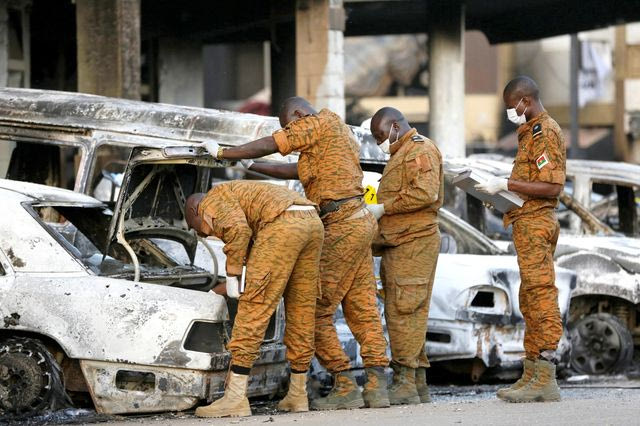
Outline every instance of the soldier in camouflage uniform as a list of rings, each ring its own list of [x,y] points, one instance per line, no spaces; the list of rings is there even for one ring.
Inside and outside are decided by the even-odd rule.
[[[518,126],[518,150],[510,178],[494,178],[475,187],[491,195],[507,189],[515,192],[526,201],[523,206],[504,215],[505,228],[512,223],[514,244],[517,252],[521,278],[520,293],[520,308],[526,323],[524,344],[526,355],[522,377],[512,387],[498,391],[498,397],[510,402],[555,401],[561,399],[555,376],[555,352],[563,331],[558,302],[558,292],[556,287],[553,257],[559,233],[559,226],[555,211],[565,181],[566,159],[565,145],[561,128],[547,113],[540,102],[538,87],[532,79],[522,76],[510,81],[504,89],[503,97],[509,119]]]
[[[311,406],[316,409],[333,409],[389,406],[384,369],[388,364],[386,353],[386,343],[376,302],[376,288],[371,251],[371,244],[377,230],[377,222],[364,206],[362,180],[363,174],[359,164],[359,146],[348,126],[334,113],[326,109],[318,112],[303,98],[289,98],[280,112],[280,123],[283,128],[264,138],[237,147],[223,148],[212,142],[205,142],[204,146],[215,158],[235,160],[261,157],[276,152],[287,155],[294,151],[300,152],[298,163],[283,165],[245,161],[244,165],[251,170],[282,179],[300,179],[307,197],[320,206],[320,215],[326,229],[320,264],[321,296],[316,308],[316,356],[324,367],[334,375],[334,387],[328,396],[312,401]],[[346,322],[361,347],[361,354],[368,378],[362,394],[351,371],[351,364],[340,343],[333,319],[338,305],[342,306]]]
[[[288,393],[278,406],[282,411],[308,411],[306,376],[314,350],[314,327],[316,300],[319,294],[318,270],[324,231],[314,203],[295,192],[278,185],[247,181],[236,181],[217,185],[206,194],[194,194],[187,200],[187,223],[202,235],[212,235],[221,239],[225,245],[228,296],[238,292],[238,278],[246,261],[246,288],[239,298],[238,309],[228,349],[231,353],[231,370],[224,396],[207,407],[198,407],[196,415],[204,417],[247,416],[251,414],[246,393],[247,381],[254,362],[258,356],[268,323],[283,296],[285,303],[286,325],[284,341],[292,374]]]
[[[443,205],[444,179],[441,154],[433,142],[410,127],[404,116],[397,109],[386,107],[376,112],[371,121],[372,133],[383,150],[391,154],[382,176],[377,194],[378,204],[371,204],[366,207],[379,217],[379,234],[375,241],[374,250],[382,256],[381,273],[385,298],[385,313],[392,353],[393,382],[389,390],[390,404],[412,404],[430,401],[426,378],[426,368],[430,367],[425,351],[428,313],[440,245],[440,235],[438,227],[438,209]]]

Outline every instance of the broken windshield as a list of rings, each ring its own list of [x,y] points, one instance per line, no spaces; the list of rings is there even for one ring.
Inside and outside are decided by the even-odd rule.
[[[118,243],[112,243],[106,253],[104,248],[113,213],[105,207],[81,206],[34,206],[33,210],[39,218],[42,225],[75,257],[96,275],[132,279],[134,272],[134,265],[126,250]],[[160,236],[147,235],[143,237],[135,237],[128,240],[135,253],[140,264],[141,274],[141,281],[154,282],[160,284],[192,288],[201,290],[212,284],[211,274],[203,269],[193,265],[185,248],[181,243]]]

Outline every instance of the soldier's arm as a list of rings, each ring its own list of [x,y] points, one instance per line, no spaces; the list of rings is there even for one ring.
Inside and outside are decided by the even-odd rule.
[[[262,162],[256,162],[250,166],[249,170],[276,178],[283,179],[299,179],[298,174],[297,163],[282,164],[278,164]]]
[[[559,196],[562,191],[565,180],[564,164],[566,156],[564,150],[564,145],[563,141],[557,133],[551,128],[543,128],[541,124],[537,124],[533,129],[532,157],[535,162],[536,181],[532,182],[528,182],[509,179],[508,184],[508,189],[528,196],[540,198],[555,198]]]
[[[221,159],[236,160],[257,158],[272,154],[278,151],[276,143],[273,136],[267,136],[239,146],[224,149],[220,156]]]
[[[413,212],[424,208],[437,201],[440,188],[440,168],[437,164],[433,164],[435,159],[430,159],[428,154],[422,152],[417,154],[414,158],[409,158],[405,164],[407,176],[409,179],[409,183],[407,187],[399,191],[393,199],[384,203],[385,214],[393,214]]]
[[[246,220],[245,215],[238,202],[233,196],[225,194],[220,194],[220,198],[204,211],[205,219],[210,225],[215,235],[219,237],[225,244],[223,250],[226,256],[226,271],[228,275],[235,276],[241,275],[249,244],[253,233]]]
[[[252,232],[245,220],[245,225],[237,225],[229,229],[229,242],[226,242],[223,251],[226,256],[226,271],[228,275],[236,276],[240,276],[242,272],[242,268],[246,257],[250,240],[252,236]]]
[[[554,183],[542,182],[528,182],[509,179],[508,182],[508,189],[512,191],[536,198],[554,198],[559,196],[563,189],[563,185]]]
[[[286,128],[275,131],[271,136],[267,136],[240,146],[228,148],[224,149],[219,157],[222,159],[234,160],[258,158],[278,152],[285,156],[294,151],[303,151],[316,142],[315,134],[321,126],[316,117],[306,117],[290,123]]]

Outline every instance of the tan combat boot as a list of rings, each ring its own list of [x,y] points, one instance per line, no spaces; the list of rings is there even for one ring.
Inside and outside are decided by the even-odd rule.
[[[354,376],[350,371],[343,371],[335,374],[334,381],[334,386],[330,393],[325,397],[312,400],[310,405],[312,409],[319,410],[328,410],[345,409],[360,408],[364,407],[364,401],[361,393]]]
[[[502,388],[497,391],[497,397],[504,400],[506,395],[510,392],[520,389],[527,385],[532,378],[534,374],[535,370],[535,361],[531,360],[527,358],[524,358],[523,363],[523,372],[521,378],[508,388]]]
[[[307,373],[291,373],[289,388],[287,394],[279,403],[277,407],[279,411],[298,412],[304,412],[309,411],[309,406],[306,386],[307,380]]]
[[[416,369],[415,377],[416,387],[421,403],[430,403],[431,399],[429,394],[429,390],[426,378],[426,368],[420,367]]]
[[[366,367],[367,378],[367,382],[364,386],[363,397],[366,407],[371,408],[385,408],[390,406],[387,385],[387,381],[384,367]]]
[[[415,379],[415,369],[391,362],[393,363],[391,365],[394,371],[392,384],[389,389],[389,400],[392,405],[413,404],[420,404],[420,398],[417,391]]]
[[[229,372],[229,380],[223,397],[215,401],[211,404],[207,406],[197,408],[195,412],[196,416],[201,417],[232,417],[251,416],[251,411],[248,399],[246,395],[248,379],[250,376]]]
[[[535,362],[535,372],[532,378],[528,384],[520,389],[507,393],[504,399],[509,402],[537,402],[560,401],[560,390],[556,381],[556,365],[543,359],[540,359]]]

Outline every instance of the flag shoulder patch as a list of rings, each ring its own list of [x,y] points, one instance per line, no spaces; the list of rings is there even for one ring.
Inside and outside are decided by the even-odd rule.
[[[547,155],[546,152],[544,153],[536,159],[536,164],[539,170],[541,170],[541,169],[549,164],[549,160]]]

